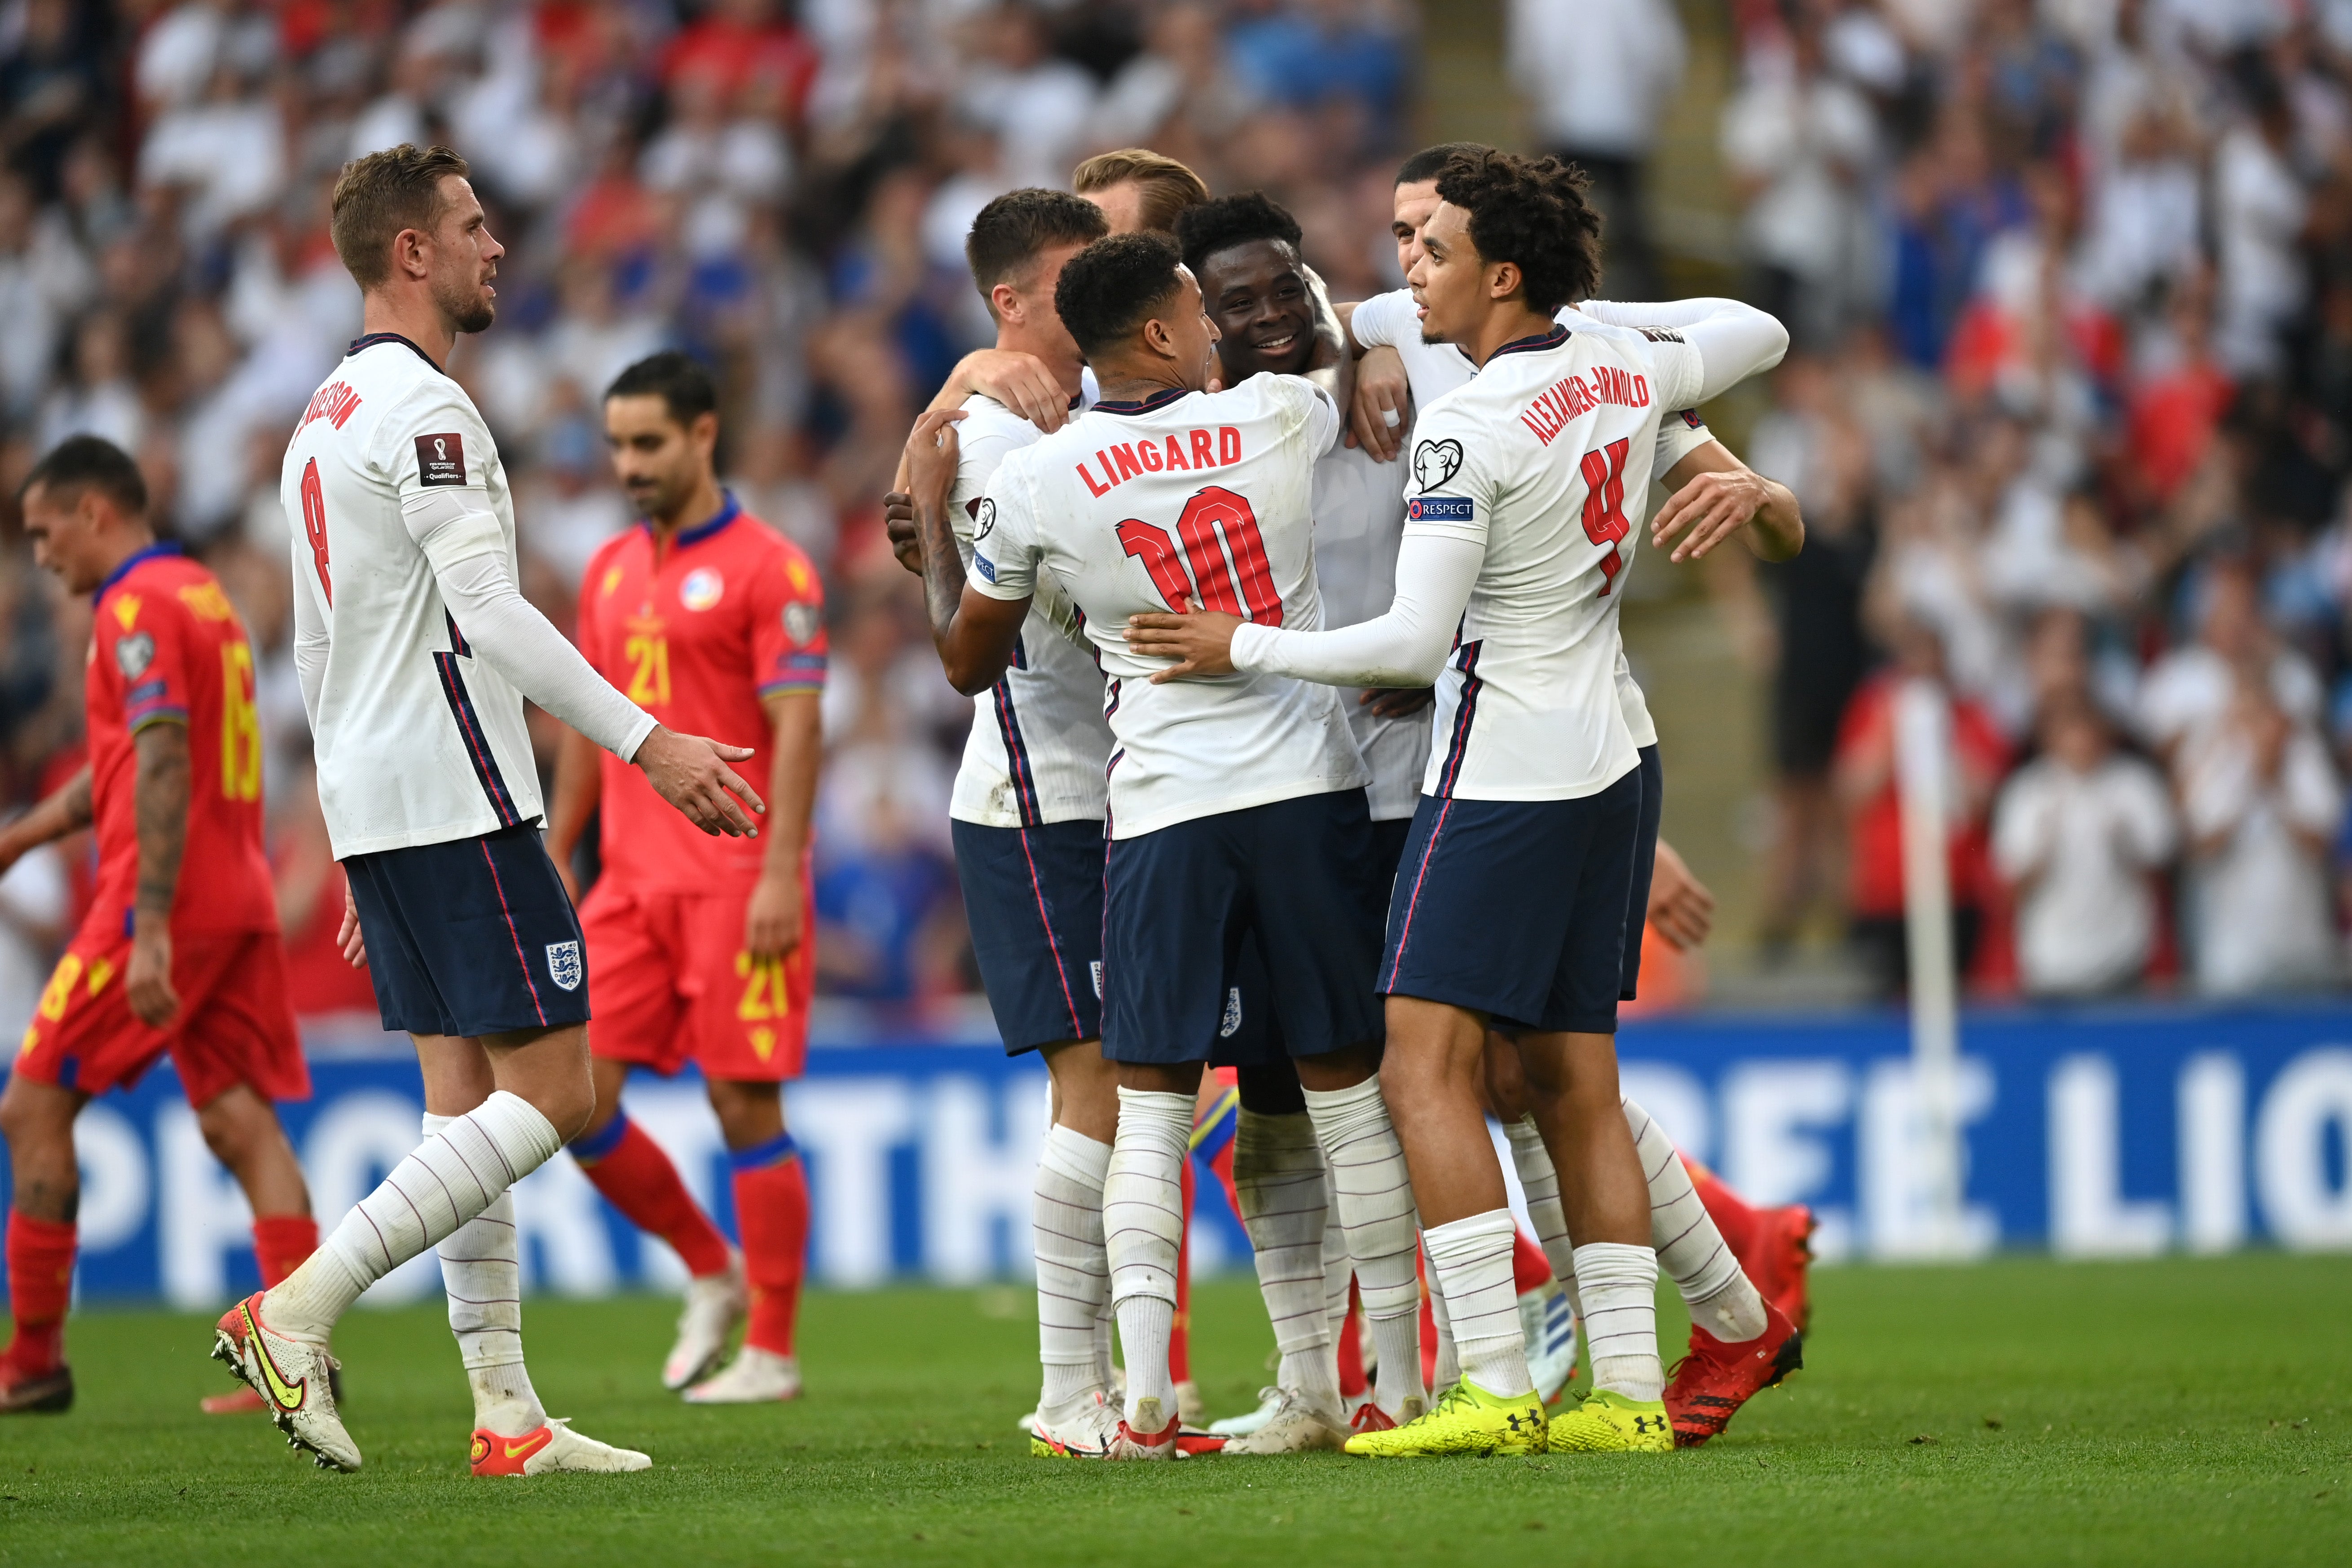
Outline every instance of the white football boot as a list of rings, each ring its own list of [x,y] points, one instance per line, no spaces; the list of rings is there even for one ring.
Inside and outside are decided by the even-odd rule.
[[[682,1397],[688,1403],[706,1405],[772,1403],[792,1400],[802,1393],[802,1378],[796,1357],[781,1355],[757,1347],[745,1346],[722,1372],[685,1390]]]
[[[259,1315],[265,1292],[257,1291],[231,1309],[217,1323],[213,1357],[224,1363],[258,1394],[275,1425],[287,1435],[290,1446],[310,1453],[320,1468],[353,1473],[362,1468],[362,1456],[341,1420],[336,1408],[331,1375],[336,1363],[324,1347],[271,1331]]]
[[[479,1477],[522,1477],[561,1472],[622,1473],[649,1469],[652,1461],[646,1454],[608,1445],[572,1432],[568,1418],[550,1417],[544,1425],[518,1437],[506,1437],[478,1429],[472,1436],[469,1461],[473,1475]]]
[[[1119,1408],[1108,1403],[1097,1392],[1049,1416],[1042,1409],[1027,1420],[1032,1453],[1035,1458],[1106,1460],[1120,1434]]]
[[[1569,1293],[1555,1281],[1548,1281],[1545,1285],[1518,1297],[1526,1358],[1538,1399],[1548,1405],[1559,1398],[1562,1389],[1574,1378],[1577,1366],[1577,1321]]]
[[[664,1386],[677,1391],[707,1378],[718,1368],[734,1329],[748,1316],[749,1294],[740,1251],[730,1246],[728,1267],[723,1272],[689,1279],[674,1344],[662,1368]]]
[[[1286,1396],[1282,1389],[1267,1385],[1259,1391],[1260,1404],[1255,1409],[1244,1415],[1221,1419],[1209,1424],[1206,1430],[1212,1434],[1234,1438],[1247,1436],[1260,1431],[1280,1411]]]
[[[1343,1449],[1350,1432],[1330,1414],[1317,1410],[1305,1397],[1292,1391],[1283,1391],[1274,1414],[1252,1434],[1228,1439],[1220,1451],[1223,1455],[1260,1456]]]

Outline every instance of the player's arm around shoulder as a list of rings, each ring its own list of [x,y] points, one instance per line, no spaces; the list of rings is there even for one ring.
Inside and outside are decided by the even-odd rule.
[[[1709,440],[1686,454],[1663,477],[1670,497],[1652,520],[1653,547],[1671,550],[1670,562],[1703,559],[1724,541],[1737,533],[1758,558],[1770,563],[1789,560],[1802,551],[1805,531],[1797,498],[1787,486],[1751,470],[1718,441]]]
[[[972,696],[991,689],[1009,667],[1033,595],[1034,573],[1025,519],[1027,490],[1021,481],[1023,453],[1013,453],[999,465],[972,515],[973,574],[966,577],[949,512],[961,457],[957,410],[932,410],[920,415],[908,441],[906,463],[925,589],[926,609],[943,670],[957,691]]]

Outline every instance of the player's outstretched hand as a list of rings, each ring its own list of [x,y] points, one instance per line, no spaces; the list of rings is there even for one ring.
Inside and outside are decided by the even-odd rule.
[[[1069,397],[1057,379],[1040,358],[1022,351],[988,349],[973,352],[963,363],[967,379],[980,391],[1050,434],[1061,428],[1069,418]]]
[[[702,737],[683,735],[658,725],[641,744],[634,759],[656,791],[706,834],[756,837],[759,828],[743,808],[747,804],[752,813],[765,814],[766,806],[753,788],[726,764],[751,759],[753,749],[730,745]]]
[[[961,410],[927,410],[918,417],[904,449],[910,513],[928,505],[934,512],[943,512],[956,479],[960,458],[960,437],[954,426],[965,417]],[[920,574],[922,562],[919,551],[913,569]]]
[[[1360,695],[1360,703],[1370,707],[1375,716],[1382,718],[1401,718],[1419,711],[1434,701],[1434,689],[1430,687],[1394,689],[1368,689]]]
[[[361,924],[356,909],[355,897],[347,880],[346,885],[346,907],[336,941],[338,948],[352,967],[363,967],[367,961]]]
[[[1146,613],[1129,617],[1127,637],[1129,649],[1140,657],[1171,658],[1178,662],[1150,676],[1153,684],[1195,676],[1219,676],[1234,672],[1229,651],[1235,629],[1244,623],[1233,614],[1203,610],[1195,599],[1186,614]]]
[[[1690,951],[1702,945],[1710,932],[1716,900],[1710,890],[1696,878],[1681,857],[1664,839],[1657,843],[1647,914],[1663,937],[1678,951]]]
[[[173,946],[167,927],[142,928],[134,935],[126,978],[126,998],[133,1015],[149,1026],[160,1029],[168,1025],[179,1010],[180,1001],[172,984]]]
[[[1409,397],[1409,384],[1400,353],[1391,346],[1382,345],[1369,349],[1356,363],[1350,414],[1349,438],[1378,460],[1385,462],[1393,459],[1401,447]]]
[[[1669,557],[1674,563],[1700,559],[1748,524],[1769,501],[1770,493],[1764,480],[1751,470],[1741,468],[1706,471],[1693,478],[1661,506],[1652,522],[1653,546],[1663,549],[1679,534],[1688,531]]]
[[[912,495],[902,491],[891,491],[883,498],[883,512],[887,535],[894,556],[905,569],[919,577],[923,569],[923,557],[916,520]]]

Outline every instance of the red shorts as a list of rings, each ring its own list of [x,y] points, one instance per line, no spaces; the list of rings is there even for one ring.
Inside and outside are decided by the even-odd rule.
[[[139,1020],[130,1010],[124,981],[132,942],[115,927],[113,933],[85,928],[58,962],[24,1037],[15,1069],[37,1080],[95,1096],[135,1083],[168,1048],[190,1103],[200,1108],[241,1081],[270,1101],[307,1099],[312,1090],[289,997],[281,938],[276,931],[174,935],[172,979],[181,1008],[169,1030],[158,1030]]]
[[[641,1065],[668,1076],[692,1059],[708,1079],[775,1082],[798,1077],[804,1068],[808,1012],[814,980],[814,900],[803,887],[803,942],[785,958],[756,960],[743,948],[748,888],[711,895],[633,891],[607,877],[594,884],[579,912],[587,946],[592,999],[591,1051],[597,1058]]]

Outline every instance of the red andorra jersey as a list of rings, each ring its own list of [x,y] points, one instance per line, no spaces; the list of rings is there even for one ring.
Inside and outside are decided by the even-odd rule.
[[[262,740],[255,701],[255,662],[246,630],[213,574],[161,543],[126,560],[98,590],[85,696],[99,869],[86,929],[128,931],[138,876],[135,735],[155,722],[178,722],[187,729],[190,768],[188,826],[171,923],[174,934],[276,930],[278,922],[271,876],[263,844]]]
[[[756,748],[755,757],[736,768],[764,799],[769,778],[771,731],[761,700],[779,692],[822,690],[827,660],[821,581],[803,552],[730,498],[716,518],[679,531],[658,563],[651,530],[642,523],[610,541],[591,559],[580,595],[579,644],[605,679],[673,731]],[[648,891],[695,892],[757,878],[765,841],[706,835],[654,792],[639,769],[604,756],[600,853],[604,874]]]

